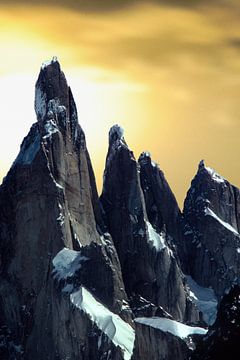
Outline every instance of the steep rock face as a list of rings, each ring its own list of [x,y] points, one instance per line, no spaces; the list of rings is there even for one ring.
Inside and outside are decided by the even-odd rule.
[[[168,235],[169,242],[173,245],[175,244],[181,246],[182,242],[182,215],[177,203],[176,199],[163,173],[159,167],[151,158],[150,153],[144,152],[139,156],[141,188],[142,187],[145,200],[147,214],[150,222],[158,232],[165,231]]]
[[[200,340],[203,335],[206,334],[207,330],[200,328],[187,326],[167,318],[152,317],[154,318],[139,318],[135,319],[136,325],[136,341],[133,359],[138,359],[142,358],[150,360],[159,359],[157,360],[174,359],[187,360],[191,354],[195,347],[195,342]]]
[[[207,287],[212,287],[219,299],[223,295],[226,289],[230,288],[233,283],[239,282],[240,268],[240,246],[239,223],[240,216],[239,209],[239,205],[240,191],[219,175],[213,170],[205,166],[204,162],[201,160],[197,174],[193,180],[184,205],[184,214],[186,222],[185,231],[185,242],[188,255],[188,273],[201,285]]]
[[[132,299],[134,296],[139,295],[156,306],[161,306],[174,317],[179,320],[197,321],[197,313],[194,309],[193,304],[188,301],[183,282],[183,276],[171,249],[169,247],[166,240],[166,232],[157,232],[148,220],[143,193],[142,192],[139,173],[140,168],[134,157],[132,152],[128,147],[123,136],[123,130],[117,125],[112,127],[109,133],[109,145],[104,176],[103,192],[101,196],[101,200],[105,215],[108,228],[111,234],[119,256],[125,286],[128,296]]]
[[[77,112],[71,91],[56,59],[42,66],[36,85],[35,108],[38,122],[33,125],[28,135],[24,140],[17,158],[0,188],[0,296],[1,312],[0,325],[6,341],[2,351],[9,354],[4,357],[9,360],[14,352],[27,359],[74,359],[101,358],[96,349],[101,345],[110,359],[125,358],[123,347],[117,348],[118,344],[105,329],[83,305],[86,297],[91,299],[94,304],[102,302],[106,316],[115,319],[112,311],[130,320],[131,316],[130,309],[125,316],[122,307],[127,301],[121,274],[119,260],[110,235],[105,233],[91,164],[87,150],[84,133],[77,121]],[[70,249],[88,260],[81,263],[82,272],[75,275],[75,256],[70,257],[70,270],[66,275],[63,270],[59,280],[54,279],[54,260],[63,249]],[[78,279],[66,291],[62,290],[72,277]],[[66,257],[59,268],[65,269]],[[117,319],[121,326],[125,326],[125,321]],[[93,265],[98,278],[93,271],[88,271]],[[69,309],[74,307],[74,314]],[[84,288],[85,297],[81,294]],[[100,336],[104,339],[99,343]],[[129,325],[128,331],[133,331]],[[95,351],[94,356],[90,352]]]
[[[178,338],[170,334],[166,333],[147,325],[137,324],[136,329],[136,346],[134,355],[133,359],[136,360],[140,359],[140,358],[152,360],[158,359],[159,360],[172,359],[185,360],[189,357],[190,352],[185,342]]]
[[[202,338],[197,347],[195,352],[191,358],[193,360],[215,360],[222,359],[231,354],[232,358],[237,359],[240,357],[239,339],[240,329],[240,286],[235,286],[230,289],[229,293],[224,295],[220,303],[220,304],[216,321],[213,326],[210,327],[209,331],[206,336]]]

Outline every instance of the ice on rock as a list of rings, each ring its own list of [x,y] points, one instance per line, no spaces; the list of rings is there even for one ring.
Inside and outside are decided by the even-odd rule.
[[[56,124],[53,120],[48,120],[45,124],[44,126],[46,133],[43,137],[43,139],[46,139],[50,137],[55,133],[59,132],[59,130]]]
[[[219,218],[208,206],[205,210],[205,214],[206,216],[210,216],[212,217],[216,220],[223,226],[234,234],[239,236],[239,234],[235,228],[228,223]]]
[[[160,251],[167,247],[166,246],[166,245],[164,237],[162,233],[160,234],[157,233],[152,226],[148,221],[146,221],[147,229],[149,240],[149,241],[153,247],[155,247],[157,251]]]
[[[153,328],[161,330],[161,331],[170,333],[173,335],[182,339],[184,339],[191,335],[195,334],[204,335],[207,333],[207,329],[206,329],[199,327],[194,327],[183,324],[174,320],[158,317],[147,318],[141,317],[143,318],[137,318],[136,317],[135,322],[153,327]]]
[[[204,321],[209,325],[213,324],[216,318],[217,312],[217,308],[218,302],[213,289],[209,288],[205,288],[197,284],[192,278],[192,277],[187,275],[186,277],[187,283],[187,285],[190,291],[190,297],[192,300],[197,306],[201,312],[202,312]]]
[[[221,176],[213,169],[209,167],[205,167],[205,168],[211,176],[213,180],[219,183],[224,183],[225,181],[225,179]]]
[[[46,114],[47,110],[47,99],[46,95],[39,86],[36,86],[35,95],[35,111],[38,119],[43,120]]]
[[[225,181],[226,180],[213,169],[209,167],[206,167],[205,164],[204,160],[201,160],[199,164],[199,169],[202,170],[200,169],[205,169],[209,174],[212,178],[213,180],[219,183],[224,183]]]
[[[70,295],[70,299],[73,304],[78,308],[88,315],[89,317],[97,326],[115,345],[120,347],[123,352],[123,356],[124,360],[130,360],[132,356],[134,345],[135,337],[135,333],[132,327],[124,321],[117,315],[113,313],[109,310],[92,296],[90,292],[83,287],[81,287],[78,291],[74,292]]]
[[[53,60],[48,60],[42,63],[41,67],[42,71],[44,69],[53,63],[54,63],[58,61],[56,56],[55,56],[51,59]]]
[[[57,253],[52,262],[53,264],[53,275],[55,279],[62,280],[60,279],[66,280],[67,278],[72,277],[75,273],[75,272],[81,268],[81,264],[84,260],[85,261],[89,259],[83,256],[82,256],[80,252],[72,250],[67,248],[63,248],[62,250]]]
[[[140,154],[139,159],[139,163],[144,164],[148,164],[149,160],[151,159],[151,155],[150,152],[146,151],[144,151]]]
[[[122,127],[121,127],[117,124],[113,126],[112,126],[109,132],[109,143],[111,143],[117,140],[122,140],[124,135],[124,131]]]
[[[151,153],[149,151],[145,151],[141,153],[139,159],[139,163],[143,164],[147,164],[151,162],[152,167],[157,167],[158,169],[159,165],[156,162],[151,159]]]

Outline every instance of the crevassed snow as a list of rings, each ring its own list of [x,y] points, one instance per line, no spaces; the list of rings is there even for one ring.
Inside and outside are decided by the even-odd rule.
[[[225,179],[221,176],[213,169],[209,167],[205,167],[205,168],[211,176],[213,180],[219,183],[224,183],[225,181]]]
[[[143,317],[141,318],[137,318],[136,317],[135,322],[150,326],[154,328],[158,329],[164,332],[168,332],[175,336],[180,337],[178,338],[184,339],[188,337],[190,335],[197,334],[204,335],[207,333],[207,329],[206,329],[199,327],[194,327],[183,324],[174,320],[169,319],[165,318],[157,317],[147,318]]]
[[[40,137],[37,133],[32,143],[28,144],[25,142],[22,147],[20,152],[14,163],[14,164],[18,164],[29,165],[33,162],[34,159],[40,149]]]
[[[70,299],[73,304],[88,315],[93,322],[97,325],[100,330],[104,332],[113,343],[121,348],[123,352],[125,360],[130,360],[133,352],[134,343],[135,339],[135,333],[132,327],[121,319],[118,315],[114,314],[92,296],[90,292],[83,287],[79,290],[71,294],[70,295]]]
[[[157,251],[160,251],[166,248],[165,240],[162,234],[158,234],[154,229],[151,224],[147,221],[146,220],[147,229],[149,237],[149,242],[155,247]]]
[[[197,306],[201,312],[202,312],[204,321],[209,325],[213,324],[216,318],[217,312],[217,308],[218,302],[213,289],[209,288],[205,288],[197,284],[192,278],[192,277],[187,275],[186,277],[187,283],[188,288],[189,286],[190,292],[190,296],[192,300]]]
[[[239,235],[239,233],[228,223],[219,218],[211,209],[207,207],[205,210],[205,215],[212,216],[214,218],[222,225],[226,228],[233,233],[237,235]]]
[[[62,250],[58,252],[52,261],[54,269],[53,270],[53,274],[54,278],[59,280],[64,279],[64,280],[74,275],[75,272],[81,268],[81,262],[88,260],[89,259],[83,256],[82,256],[80,252],[72,250],[67,248],[63,248]]]

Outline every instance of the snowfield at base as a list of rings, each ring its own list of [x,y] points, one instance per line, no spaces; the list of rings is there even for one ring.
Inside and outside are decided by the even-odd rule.
[[[53,274],[54,278],[59,280],[64,279],[64,280],[74,275],[75,272],[80,269],[81,265],[81,262],[88,260],[88,259],[80,254],[80,252],[72,250],[67,248],[63,248],[62,250],[58,252],[52,261],[54,267],[53,272]]]
[[[233,233],[237,235],[239,235],[239,234],[229,223],[225,222],[218,217],[210,208],[206,208],[205,211],[205,215],[206,215],[210,216],[214,218],[222,225],[226,228]]]
[[[70,299],[73,304],[78,308],[86,313],[89,317],[98,327],[102,332],[106,334],[111,341],[122,349],[123,353],[124,360],[130,360],[133,352],[135,337],[135,333],[132,327],[121,319],[118,315],[114,314],[92,296],[90,292],[83,287],[81,289],[71,294],[70,295]]]
[[[152,226],[148,221],[146,221],[148,236],[149,234],[149,242],[155,247],[157,251],[160,251],[166,248],[165,240],[162,235],[157,233]]]
[[[141,318],[137,318],[136,317],[135,322],[153,327],[153,328],[158,329],[164,332],[167,332],[182,339],[184,339],[191,335],[195,334],[204,335],[207,333],[207,329],[206,329],[199,327],[192,327],[181,323],[174,320],[163,318],[157,317],[147,318],[143,317]]]
[[[217,308],[218,302],[213,289],[209,288],[204,288],[199,285],[193,280],[191,276],[185,276],[187,281],[187,286],[189,287],[190,291],[190,297],[192,300],[197,306],[201,312],[202,312],[204,321],[209,325],[213,324],[216,318],[217,312]]]

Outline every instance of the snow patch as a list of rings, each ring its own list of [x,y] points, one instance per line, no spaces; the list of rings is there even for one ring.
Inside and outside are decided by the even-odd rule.
[[[81,253],[67,248],[63,248],[62,250],[58,252],[52,261],[54,267],[52,272],[55,279],[60,280],[62,279],[65,280],[70,277],[72,277],[75,273],[75,272],[81,268],[81,263],[84,261],[88,260],[88,258],[81,255]]]
[[[55,133],[59,132],[59,130],[56,124],[53,120],[49,120],[44,124],[44,128],[46,132],[46,133],[43,137],[43,139],[46,139],[50,137]]]
[[[43,62],[41,66],[42,71],[44,69],[50,65],[58,61],[56,56],[55,56],[51,59],[53,60],[48,60]]]
[[[217,220],[220,224],[230,231],[236,235],[240,235],[239,234],[229,223],[225,222],[218,217],[211,209],[207,207],[205,210],[205,215],[210,216]]]
[[[160,251],[166,248],[165,240],[162,233],[160,234],[157,233],[152,226],[147,220],[146,222],[148,235],[149,237],[149,242],[155,247],[157,251]]]
[[[40,120],[43,120],[46,114],[47,110],[47,99],[46,95],[41,89],[39,86],[37,86],[35,92],[35,111],[37,115],[38,118],[40,118]]]
[[[58,222],[59,220],[61,227],[64,223],[65,218],[63,212],[62,211],[62,207],[60,203],[58,203],[59,211],[60,209],[59,218],[58,216],[57,220]]]
[[[109,141],[110,143],[117,140],[122,140],[124,135],[124,131],[122,127],[121,127],[117,124],[113,126],[112,126],[109,132]]]
[[[132,356],[134,345],[135,337],[135,333],[131,326],[125,322],[117,315],[113,313],[109,310],[92,296],[90,292],[83,287],[79,290],[71,294],[70,297],[71,302],[78,308],[88,315],[91,320],[95,323],[102,332],[106,334],[111,341],[122,349],[123,353],[124,360],[130,360]]]
[[[207,333],[207,329],[206,329],[199,327],[194,327],[186,325],[171,319],[157,317],[147,318],[141,317],[143,318],[137,318],[136,317],[135,322],[142,324],[147,325],[165,332],[171,333],[173,335],[182,339],[184,339],[191,335],[195,334],[204,335]]]
[[[218,302],[213,289],[209,288],[205,288],[197,284],[192,278],[193,277],[186,275],[187,285],[190,291],[190,297],[192,300],[197,306],[201,312],[202,312],[204,321],[209,325],[212,325],[215,321],[217,313],[217,308]]]
[[[216,172],[215,171],[215,170],[209,167],[205,167],[205,168],[207,171],[211,176],[213,180],[219,183],[224,183],[225,181],[225,179]]]

